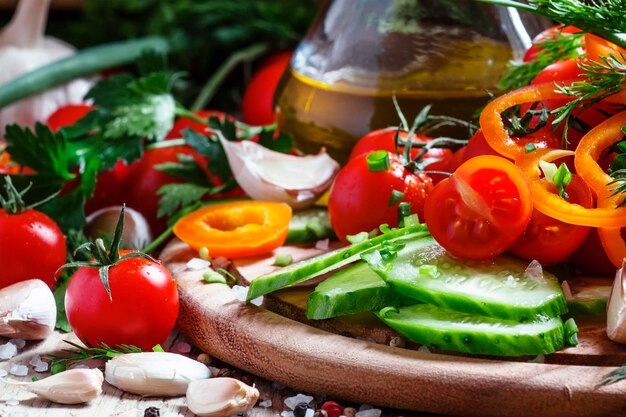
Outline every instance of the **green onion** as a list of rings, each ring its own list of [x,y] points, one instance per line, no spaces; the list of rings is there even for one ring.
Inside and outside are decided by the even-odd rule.
[[[366,158],[369,172],[383,172],[387,170],[390,166],[390,155],[388,151],[380,150],[379,151],[375,151],[369,154]]]
[[[213,270],[209,270],[203,274],[203,279],[205,283],[218,283],[227,284],[226,278],[224,276],[217,272]]]
[[[366,232],[360,232],[360,233],[353,235],[348,235],[346,236],[346,240],[352,244],[356,244],[364,241],[368,239],[370,235]]]
[[[278,266],[282,267],[290,265],[293,261],[293,258],[291,254],[279,254],[275,256],[274,265]]]
[[[536,151],[537,148],[536,148],[535,144],[531,143],[527,143],[524,147],[526,155],[527,154]]]
[[[578,345],[578,339],[577,334],[579,330],[573,318],[569,318],[564,324],[564,331],[565,337],[568,343],[572,346]]]
[[[171,45],[164,37],[148,37],[146,38],[117,42],[83,49],[76,54],[31,71],[0,87],[0,109],[20,100],[38,93],[42,91],[65,83],[79,77],[93,74],[102,70],[126,64],[133,62],[147,50],[153,50],[160,53],[167,53],[176,48]]]
[[[199,257],[204,260],[208,260],[209,258],[209,253],[210,255],[208,248],[203,246],[199,250]]]
[[[553,177],[553,182],[557,188],[560,197],[567,199],[569,198],[568,194],[565,192],[565,188],[569,185],[572,179],[572,175],[565,163],[562,163],[557,170]]]
[[[403,227],[409,227],[418,225],[420,223],[417,214],[416,215],[415,213],[408,216],[404,217],[402,221]]]
[[[404,220],[412,214],[411,211],[411,204],[408,202],[401,202],[398,206],[398,212],[399,224],[400,228],[405,226]]]
[[[402,199],[405,195],[404,193],[393,189],[389,200],[388,207],[390,207],[392,206]]]
[[[159,344],[155,345],[152,349],[153,352],[164,352],[164,351],[163,347]]]
[[[397,307],[391,306],[387,306],[389,307],[385,307],[379,311],[381,312],[377,313],[382,317],[387,317],[389,312],[399,313],[399,311]]]

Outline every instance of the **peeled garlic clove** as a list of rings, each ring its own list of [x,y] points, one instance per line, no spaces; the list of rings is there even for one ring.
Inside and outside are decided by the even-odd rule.
[[[78,404],[87,402],[98,397],[102,392],[102,386],[104,379],[102,372],[98,369],[71,369],[34,382],[27,383],[22,386],[29,391],[41,397],[53,402],[63,404]]]
[[[220,132],[216,132],[223,147],[235,178],[244,191],[251,197],[256,200],[283,202],[288,204],[294,208],[301,208],[309,206],[319,199],[332,182],[340,168],[339,164],[323,151],[316,155],[297,156],[276,152],[266,148],[254,142],[247,140],[236,142],[226,140]]]
[[[189,384],[186,395],[188,407],[192,412],[201,417],[226,417],[250,410],[255,404],[259,397],[259,392],[256,388],[251,387],[236,379],[230,378],[214,378],[202,380],[194,381]]]
[[[122,241],[125,249],[133,249],[140,250],[151,242],[152,238],[149,225],[144,216],[136,210],[125,206],[124,213],[124,229],[122,237]],[[84,231],[87,237],[95,240],[96,238],[111,239],[114,233],[120,214],[122,206],[112,206],[103,208],[92,213],[87,218],[87,223]]]
[[[52,333],[56,322],[56,306],[53,294],[49,287],[38,278],[19,282],[4,288],[0,289],[0,336],[30,340],[42,340]]]
[[[108,383],[124,391],[145,396],[175,396],[184,395],[190,382],[195,380],[209,378],[210,374],[208,367],[197,361],[178,354],[163,352],[142,352],[121,355],[108,361],[105,366],[105,378]]]
[[[607,334],[610,339],[619,343],[626,344],[626,300],[624,288],[624,281],[626,278],[626,260],[624,260],[621,268],[617,270],[613,285],[607,306]]]

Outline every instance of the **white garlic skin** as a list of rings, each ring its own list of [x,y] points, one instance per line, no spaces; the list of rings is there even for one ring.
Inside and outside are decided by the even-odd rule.
[[[621,268],[617,270],[612,289],[607,304],[607,336],[616,343],[626,344],[626,306],[625,285],[624,281],[626,278],[626,259]]]
[[[29,391],[41,397],[53,402],[63,404],[79,404],[87,402],[96,398],[102,393],[102,386],[104,379],[102,372],[98,369],[71,369],[28,384],[23,386]]]
[[[149,224],[143,215],[139,212],[129,207],[125,207],[124,224],[124,229],[122,237],[122,241],[125,249],[131,249],[140,250],[149,244],[152,240]],[[110,206],[98,210],[87,216],[87,223],[85,227],[85,234],[90,238],[94,239],[109,236],[113,236],[119,217],[122,206]]]
[[[190,382],[196,380],[210,378],[210,372],[208,367],[197,361],[179,354],[164,352],[142,352],[121,355],[108,361],[105,366],[105,378],[108,383],[123,391],[144,396],[180,396],[184,395]]]
[[[22,281],[0,289],[0,336],[29,340],[43,340],[53,332],[56,321],[56,305],[52,291],[44,282],[38,279]]]
[[[259,391],[234,378],[214,378],[210,379],[193,381],[189,385],[186,395],[188,407],[193,413],[200,417],[228,417],[238,413],[249,411],[256,403],[259,397]]]

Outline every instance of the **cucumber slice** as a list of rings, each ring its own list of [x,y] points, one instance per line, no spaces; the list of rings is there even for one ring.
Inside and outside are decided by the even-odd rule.
[[[409,297],[446,309],[521,322],[535,321],[543,317],[555,317],[567,312],[566,301],[556,278],[544,271],[544,278],[530,278],[525,276],[526,264],[512,257],[502,256],[490,262],[466,261],[451,257],[431,236],[409,242],[402,248],[387,247],[363,254],[362,258],[395,290]]]
[[[286,242],[289,243],[295,243],[314,242],[318,240],[335,237],[334,231],[330,222],[327,209],[320,207],[314,207],[294,212],[293,216],[290,222]]]
[[[465,353],[516,357],[528,355],[549,354],[564,348],[564,328],[562,320],[558,317],[527,323],[521,323],[441,309],[428,304],[418,304],[393,310],[385,308],[376,314],[384,323],[408,339],[434,349]]]
[[[248,293],[247,301],[269,293],[284,287],[304,281],[337,269],[359,259],[359,255],[365,251],[380,247],[383,243],[397,239],[417,238],[429,235],[426,226],[420,225],[391,230],[379,236],[369,239],[293,264],[274,272],[255,279],[251,283]]]
[[[359,262],[335,273],[330,277],[319,284],[308,297],[306,314],[308,319],[325,319],[345,315],[377,310],[387,306],[397,306],[414,304],[418,301],[406,297],[393,291],[387,283],[381,278],[364,262]]]
[[[569,287],[571,292],[571,298],[568,298],[567,303],[569,312],[574,316],[602,316],[606,314],[606,307],[613,283],[613,279],[597,277],[576,277],[578,278],[569,279],[565,281]]]

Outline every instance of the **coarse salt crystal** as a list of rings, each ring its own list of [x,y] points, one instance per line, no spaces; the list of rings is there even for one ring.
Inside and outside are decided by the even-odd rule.
[[[5,401],[5,404],[9,406],[15,406],[19,405],[19,401],[15,399],[9,399]]]
[[[7,370],[5,369],[0,369],[0,378],[3,377],[7,376],[8,374]]]
[[[193,258],[187,262],[186,267],[189,270],[200,270],[208,268],[211,264],[209,261],[199,258]]]
[[[259,403],[259,406],[263,408],[270,408],[272,405],[272,400],[264,400]]]
[[[306,410],[305,417],[313,417],[315,412],[312,408],[309,408]]]
[[[356,417],[380,417],[382,413],[382,410],[374,408],[370,409],[361,410],[356,413]]]
[[[10,359],[17,355],[17,348],[14,344],[10,343],[5,343],[7,344],[0,345],[0,360],[5,360]]]
[[[302,394],[297,394],[296,396],[285,398],[284,402],[286,406],[293,410],[299,403],[304,402],[308,405],[314,398],[314,397]]]
[[[329,242],[330,242],[328,238],[325,239],[316,241],[315,247],[316,249],[325,251],[329,249]]]
[[[9,373],[15,376],[24,376],[28,375],[28,367],[22,364],[21,364],[15,363],[17,364],[11,364],[9,371]]]
[[[417,351],[427,353],[431,353],[430,349],[425,345],[421,345],[417,350]]]
[[[249,288],[243,286],[235,285],[231,288],[234,294],[235,298],[243,302],[246,302],[246,300],[248,293]],[[260,296],[250,301],[250,303],[258,306],[262,305],[263,301],[263,296]]]
[[[14,344],[17,348],[18,349],[22,349],[25,347],[26,343],[27,342],[23,339],[10,339],[9,342],[10,343]]]
[[[34,366],[35,373],[36,372],[47,372],[49,369],[49,367],[48,363],[42,361]]]
[[[294,417],[294,413],[291,411],[282,411],[280,415],[282,416],[280,417]]]

